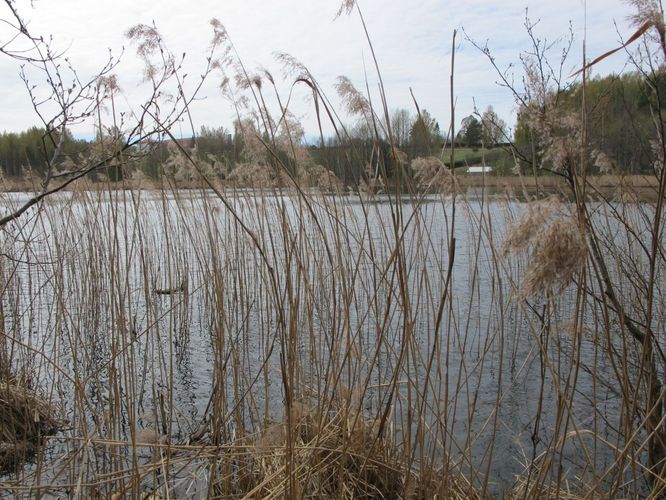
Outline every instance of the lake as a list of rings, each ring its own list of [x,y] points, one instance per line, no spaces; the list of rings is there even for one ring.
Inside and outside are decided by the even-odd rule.
[[[223,200],[210,191],[62,192],[5,228],[1,236],[4,327],[14,362],[53,403],[68,423],[59,435],[50,439],[40,468],[28,464],[13,485],[94,483],[151,458],[132,444],[141,432],[150,432],[174,445],[189,446],[205,427],[206,444],[232,442],[285,420],[285,406],[296,401],[312,409],[332,408],[342,400],[372,422],[386,421],[385,429],[415,471],[436,463],[454,466],[475,485],[497,495],[540,466],[545,456],[551,463],[548,478],[561,481],[597,481],[605,469],[613,466],[623,439],[621,403],[608,350],[615,341],[603,337],[593,299],[581,311],[574,285],[549,299],[524,297],[518,291],[529,262],[525,256],[504,253],[503,244],[509,225],[525,212],[527,204],[502,197],[473,196],[466,199],[432,195],[415,198],[301,195],[290,193],[225,192]],[[204,496],[207,480],[203,475],[187,483],[193,496]],[[28,194],[4,194],[4,207],[17,206]],[[117,455],[108,450],[109,442],[129,443]]]

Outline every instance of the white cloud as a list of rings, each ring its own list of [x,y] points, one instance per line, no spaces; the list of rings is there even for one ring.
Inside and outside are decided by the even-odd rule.
[[[335,103],[333,84],[337,75],[345,74],[360,88],[365,88],[365,77],[376,100],[378,80],[360,20],[355,14],[332,21],[339,5],[338,1],[286,0],[228,0],[224,2],[201,0],[196,2],[128,0],[38,0],[31,9],[27,2],[19,5],[34,34],[54,35],[54,45],[67,49],[68,56],[83,76],[93,74],[107,56],[109,47],[118,55],[125,45],[126,51],[118,71],[121,86],[130,103],[139,88],[141,66],[123,32],[136,23],[156,23],[174,54],[187,53],[185,68],[192,81],[201,73],[211,33],[208,21],[213,17],[219,18],[229,31],[241,57],[250,69],[265,65],[274,75],[282,74],[273,57],[274,51],[285,51],[302,61],[328,90],[329,95]],[[526,7],[532,20],[540,19],[535,32],[550,41],[565,35],[571,19],[576,40],[565,70],[569,71],[582,64],[582,38],[585,33],[585,3],[580,0],[560,0],[556,2],[525,0],[445,2],[440,0],[421,0],[409,2],[389,2],[385,0],[359,0],[383,77],[390,108],[402,107],[413,109],[409,88],[413,90],[421,106],[427,108],[446,130],[449,120],[449,81],[452,32],[463,27],[468,35],[490,47],[501,68],[517,62],[519,53],[529,48],[529,39],[523,26]],[[480,109],[491,105],[511,123],[513,106],[509,93],[494,85],[497,78],[486,58],[470,45],[459,31],[455,70],[455,88],[458,120],[472,111],[474,101]],[[587,49],[589,58],[617,45],[616,21],[623,36],[629,36],[628,8],[621,0],[587,2]],[[16,63],[3,56],[0,60],[1,85],[0,130],[21,130],[38,122],[20,80]],[[217,89],[218,80],[213,79],[203,88],[206,99],[195,104],[192,109],[196,125],[230,126],[233,118],[232,106],[221,98]],[[309,129],[313,128],[314,120],[300,90],[293,103],[296,114],[305,117]],[[620,71],[626,58],[619,54],[599,67],[601,72]],[[288,93],[289,85],[281,85],[281,89]],[[0,32],[0,37],[6,41],[6,32]]]

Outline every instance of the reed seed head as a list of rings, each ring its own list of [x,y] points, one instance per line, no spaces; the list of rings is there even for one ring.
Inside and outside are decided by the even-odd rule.
[[[352,11],[356,5],[356,0],[343,0],[339,9],[336,14],[335,19],[336,19],[342,15],[349,15]]]
[[[522,293],[526,296],[542,295],[551,292],[559,293],[571,283],[575,274],[584,267],[587,257],[587,245],[581,229],[573,216],[564,213],[562,205],[555,197],[543,201],[530,204],[526,213],[517,224],[512,226],[504,244],[505,252],[528,252],[528,267],[521,286]]]
[[[368,121],[371,115],[371,107],[367,99],[362,93],[358,91],[349,78],[345,76],[339,76],[335,85],[336,91],[343,101],[343,103],[349,114],[356,116],[362,116]]]

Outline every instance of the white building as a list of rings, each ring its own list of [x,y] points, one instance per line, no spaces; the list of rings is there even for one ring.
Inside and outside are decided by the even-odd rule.
[[[492,167],[488,166],[476,165],[474,165],[467,168],[467,173],[470,174],[488,174],[492,172]]]

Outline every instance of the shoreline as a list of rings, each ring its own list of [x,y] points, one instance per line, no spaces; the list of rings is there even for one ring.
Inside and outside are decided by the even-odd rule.
[[[570,188],[562,177],[552,176],[504,176],[482,175],[455,175],[459,194],[477,196],[484,195],[513,197],[523,200],[530,199],[536,196],[539,191],[541,196],[560,195],[567,197]],[[658,180],[655,176],[634,174],[625,176],[614,175],[588,176],[588,196],[595,198],[603,197],[615,200],[652,202],[658,198]],[[61,190],[62,192],[101,191],[117,192],[122,191],[202,190],[210,189],[206,184],[197,182],[177,183],[152,180],[127,180],[116,182],[99,182],[83,179]],[[33,181],[14,179],[3,179],[0,183],[0,193],[40,193],[39,184]],[[258,187],[234,185],[230,183],[217,182],[215,187],[223,191],[230,191],[262,193],[272,193],[283,190],[291,190],[293,186]],[[324,194],[354,195],[363,194],[361,190],[348,188],[337,192],[308,186],[302,188],[305,193],[320,192]],[[446,192],[439,190],[425,190],[413,194],[435,194]],[[388,189],[379,190],[376,194],[393,192],[391,185]],[[409,191],[405,190],[404,195],[409,196]]]

